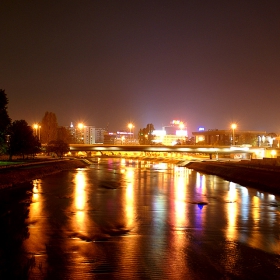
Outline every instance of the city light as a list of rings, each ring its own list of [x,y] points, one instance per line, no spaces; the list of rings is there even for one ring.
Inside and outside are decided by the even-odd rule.
[[[232,130],[232,145],[235,145],[235,137],[234,133],[236,128],[237,128],[237,126],[234,122],[231,126]]]
[[[79,123],[78,126],[79,129],[83,129],[84,125],[83,123]]]
[[[179,124],[179,128],[182,130],[185,126],[183,122],[180,122]]]
[[[40,132],[41,126],[40,125],[36,123],[36,124],[33,125],[33,127],[35,131],[35,136],[38,136],[39,141],[40,139]]]
[[[272,150],[271,153],[271,157],[274,158],[275,158],[276,154],[277,154],[276,150]]]
[[[134,127],[134,126],[131,122],[130,124],[129,122],[128,127],[130,131],[130,140],[131,138],[131,131]],[[134,136],[133,137],[134,139]]]

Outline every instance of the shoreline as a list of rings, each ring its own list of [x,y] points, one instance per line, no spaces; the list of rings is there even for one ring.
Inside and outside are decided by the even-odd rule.
[[[70,160],[66,158],[65,160],[55,161],[56,160],[41,161],[30,163],[23,164],[19,166],[12,166],[0,169],[0,190],[12,188],[18,185],[30,182],[33,180],[42,178],[46,176],[66,170],[69,170],[77,168],[82,168],[89,165],[85,160],[79,159]]]
[[[268,192],[272,192],[279,195],[280,193],[280,171],[267,168],[259,168],[252,165],[247,166],[243,166],[237,162],[238,163],[218,162],[213,162],[209,161],[205,162],[191,162],[183,166],[202,173],[219,176],[225,180],[229,181],[245,186],[252,187],[258,190]]]
[[[211,175],[215,175],[232,182],[245,186],[252,187],[261,191],[272,192],[276,194],[280,194],[280,167],[275,169],[267,168],[265,165],[262,169],[250,163],[246,165],[236,162],[204,161],[192,161],[191,159],[186,161],[178,159],[161,159],[149,157],[147,158],[132,158],[130,159],[159,162],[160,161],[168,163],[176,164],[179,166],[195,170],[195,171]],[[92,163],[86,159],[64,159],[62,160],[49,160],[23,164],[19,166],[12,166],[0,169],[0,190],[11,188],[24,183],[66,170],[69,170],[79,168],[84,168]],[[102,158],[109,158],[106,156]]]

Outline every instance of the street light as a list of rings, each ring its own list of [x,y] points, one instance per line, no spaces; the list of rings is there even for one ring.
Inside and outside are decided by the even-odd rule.
[[[182,130],[183,130],[185,126],[183,122],[182,121],[179,123],[180,133],[180,138],[181,136],[180,144],[184,144],[182,143],[183,141],[183,134]]]
[[[38,124],[34,124],[33,127],[35,131],[35,136],[37,136],[37,134]]]
[[[130,124],[129,122],[128,127],[130,130],[130,140],[131,138],[131,131],[134,126],[131,122]]]
[[[33,125],[33,127],[35,131],[35,136],[39,135],[38,136],[39,141],[40,139],[40,132],[41,126],[40,125],[36,123],[36,124]]]
[[[235,143],[235,137],[234,132],[237,126],[234,122],[231,126],[232,130],[232,145],[236,144]]]
[[[179,127],[181,131],[182,131],[182,130],[184,127],[184,123],[182,122],[180,122]]]

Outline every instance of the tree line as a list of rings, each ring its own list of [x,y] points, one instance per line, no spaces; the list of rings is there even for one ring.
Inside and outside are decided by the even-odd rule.
[[[13,156],[20,156],[24,159],[29,157],[33,157],[38,153],[43,151],[42,147],[44,147],[46,153],[54,153],[61,157],[70,150],[69,148],[69,144],[72,140],[70,131],[64,127],[59,127],[55,113],[47,112],[46,111],[39,126],[39,133],[34,133],[34,129],[24,120],[18,120],[12,121],[9,116],[7,108],[8,106],[8,99],[4,89],[0,89],[0,155],[8,155],[10,160],[12,160]]]

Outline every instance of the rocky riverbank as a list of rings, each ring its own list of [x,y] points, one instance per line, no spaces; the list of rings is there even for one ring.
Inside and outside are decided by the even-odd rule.
[[[225,162],[213,162],[210,161],[206,162],[191,162],[185,165],[188,168],[193,169],[202,173],[216,175],[226,180],[234,182],[244,186],[254,187],[258,189],[263,191],[272,192],[276,194],[280,194],[280,170],[277,168],[271,169],[273,168],[258,167],[251,165],[243,165],[239,163]]]
[[[0,189],[8,188],[13,186],[32,181],[32,180],[44,177],[61,171],[84,167],[88,165],[85,161],[79,160],[62,160],[58,161],[52,160],[54,161],[43,162],[39,162],[36,164],[31,165],[29,164],[19,166],[15,166],[8,168],[4,168],[0,169]]]

